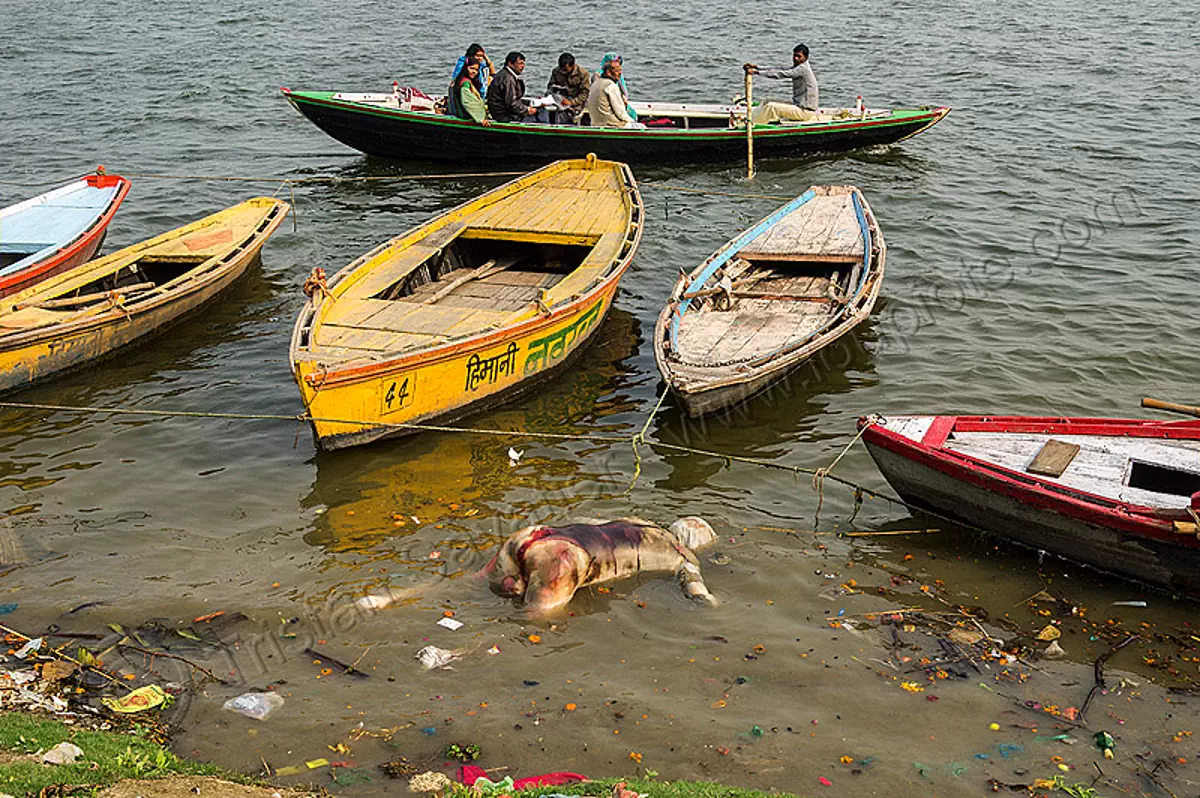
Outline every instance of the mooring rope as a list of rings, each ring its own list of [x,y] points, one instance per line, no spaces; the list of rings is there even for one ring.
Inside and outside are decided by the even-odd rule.
[[[291,189],[294,207],[294,186],[300,184],[410,181],[419,180],[444,180],[499,177],[517,177],[528,173],[519,171],[357,176],[264,176],[179,173],[127,172],[116,170],[107,171],[132,179],[188,180],[222,182],[243,182],[277,184],[276,195],[286,186]],[[761,199],[787,201],[795,198],[790,196],[725,191],[689,187],[649,181],[639,185],[646,188],[719,197]],[[13,180],[0,180],[0,185],[23,187],[40,187],[60,185],[76,181],[95,173],[90,171],[84,173],[51,180],[32,182]]]
[[[864,495],[969,529],[987,534],[986,529],[879,492],[829,472],[861,438],[870,422],[850,442],[827,468],[812,468],[660,441],[646,442],[645,437],[653,420],[662,407],[669,389],[664,389],[640,430],[633,435],[601,433],[561,433],[404,423],[378,422],[379,427],[431,432],[464,433],[504,437],[538,438],[551,440],[634,444],[635,460],[635,477],[624,493],[628,495],[636,483],[641,458],[635,441],[656,448],[718,459],[730,463],[739,463],[801,475],[817,476],[853,489],[855,501],[854,516],[858,513]],[[154,409],[64,405],[22,402],[0,401],[0,408],[70,412],[225,420],[308,422],[317,421],[361,426],[361,421],[342,419],[309,417],[306,413],[290,414],[223,413],[207,411],[159,410]]]

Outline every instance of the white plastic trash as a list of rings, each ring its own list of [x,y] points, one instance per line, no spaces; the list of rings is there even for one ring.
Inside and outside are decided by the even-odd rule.
[[[417,652],[416,657],[426,669],[432,669],[445,667],[451,662],[463,655],[463,650],[458,650],[452,651],[443,649],[430,645],[421,649]]]
[[[264,720],[274,711],[284,705],[284,698],[276,693],[267,692],[265,693],[246,693],[230,699],[224,703],[223,709],[233,711],[246,717],[257,720]]]
[[[61,765],[74,763],[83,753],[82,749],[75,745],[69,742],[62,742],[42,754],[41,760],[43,764]]]

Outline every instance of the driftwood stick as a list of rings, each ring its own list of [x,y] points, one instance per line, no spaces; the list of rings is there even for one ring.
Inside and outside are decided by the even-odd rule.
[[[118,643],[117,648],[129,649],[150,657],[152,662],[154,657],[161,657],[181,661],[215,681],[221,684],[230,684],[227,681],[216,676],[212,671],[181,656],[176,655],[161,651],[156,651],[125,643]]]
[[[1079,716],[1081,720],[1086,721],[1086,713],[1096,693],[1106,687],[1103,671],[1104,664],[1110,656],[1139,638],[1137,635],[1130,635],[1120,643],[1113,646],[1094,662],[1094,684],[1080,710]]]
[[[70,662],[83,669],[87,669],[102,676],[111,682],[120,685],[128,691],[132,691],[132,689],[108,673],[98,668],[86,664],[56,649],[53,653],[53,657]],[[22,633],[3,625],[0,625],[0,631],[20,638],[28,642],[34,639]]]
[[[342,662],[313,648],[309,647],[304,650],[304,653],[316,659],[323,660],[339,668],[348,675],[364,678],[368,678],[369,674],[359,670],[353,665]]]

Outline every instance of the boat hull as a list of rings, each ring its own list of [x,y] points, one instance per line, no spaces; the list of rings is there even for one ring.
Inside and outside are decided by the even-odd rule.
[[[611,306],[623,267],[589,303],[529,324],[519,329],[424,355],[387,362],[334,382],[323,381],[319,364],[297,363],[297,378],[319,449],[335,450],[423,431],[398,425],[443,425],[506,402],[561,372],[587,347]],[[486,375],[480,380],[481,365],[491,362]]]
[[[1194,535],[1172,537],[1172,523],[1167,520],[1137,517],[1125,513],[1121,526],[1105,522],[1101,511],[1092,511],[1076,502],[1056,502],[1036,491],[1016,488],[1007,480],[939,459],[869,428],[864,434],[864,443],[885,479],[907,504],[1000,536],[1035,550],[1044,551],[1095,569],[1200,600],[1200,550]]]
[[[292,331],[291,362],[318,448],[332,451],[445,424],[512,398],[562,370],[586,347],[604,320],[640,241],[645,213],[635,178],[627,165],[589,157],[550,164],[467,201],[378,246],[343,268],[309,298]]]
[[[634,130],[528,124],[495,123],[488,127],[450,117],[404,111],[333,99],[330,93],[285,91],[285,95],[297,110],[327,134],[350,147],[370,155],[393,159],[449,162],[540,163],[594,153],[601,158],[640,163],[735,162],[746,158],[746,134],[743,128],[652,129]],[[871,119],[850,119],[803,127],[758,127],[753,140],[756,158],[779,158],[846,151],[901,141],[927,129],[945,117],[950,108],[940,107]]]
[[[255,235],[210,260],[216,266],[203,274],[152,299],[113,305],[89,318],[27,331],[14,331],[0,337],[0,392],[23,389],[70,371],[94,364],[115,354],[121,349],[149,338],[203,307],[236,282],[260,257],[262,246],[286,216],[288,205],[274,200],[263,200],[271,203]],[[124,250],[105,259],[120,262]],[[72,273],[65,273],[60,279],[69,280]],[[82,269],[89,269],[93,264],[85,264]]]

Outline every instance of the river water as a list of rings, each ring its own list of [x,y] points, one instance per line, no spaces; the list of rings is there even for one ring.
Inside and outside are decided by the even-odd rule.
[[[1021,601],[1044,587],[1136,629],[1178,629],[1195,607],[958,530],[917,536],[837,538],[838,530],[912,530],[921,523],[884,502],[868,500],[853,521],[851,492],[831,484],[819,495],[787,472],[655,449],[664,440],[805,467],[825,466],[853,439],[855,417],[874,412],[969,412],[1139,416],[1142,395],[1195,402],[1199,362],[1194,307],[1200,149],[1194,68],[1200,60],[1196,22],[1157,2],[829,3],[600,2],[476,4],[297,2],[274,6],[248,2],[40,4],[0,0],[5,19],[0,76],[0,179],[37,184],[103,165],[122,173],[274,178],[263,182],[138,178],[107,239],[110,251],[279,186],[282,177],[384,177],[448,171],[366,158],[326,137],[284,102],[277,87],[385,91],[393,80],[439,92],[464,45],[480,39],[497,61],[511,47],[526,52],[531,86],[543,81],[561,48],[593,67],[605,50],[620,50],[635,97],[724,102],[741,90],[741,62],[785,63],[796,40],[809,43],[824,104],[953,105],[944,123],[904,144],[847,155],[767,163],[749,184],[738,166],[639,169],[648,216],[645,238],[611,313],[584,359],[536,395],[471,421],[485,428],[634,434],[662,390],[646,337],[675,277],[781,201],[668,191],[669,186],[790,198],[813,184],[854,183],[867,193],[890,246],[887,282],[874,319],[782,388],[715,422],[689,423],[667,400],[636,455],[628,445],[438,434],[323,455],[298,423],[3,410],[0,438],[0,507],[31,564],[0,579],[15,627],[90,630],[160,618],[171,626],[219,610],[241,647],[222,667],[253,688],[273,684],[288,703],[262,724],[219,709],[240,687],[211,686],[174,709],[180,751],[242,769],[296,766],[319,757],[354,761],[338,793],[369,796],[390,788],[372,766],[397,754],[436,766],[447,741],[479,743],[484,765],[522,776],[561,768],[603,777],[640,771],[809,793],[823,776],[845,795],[978,795],[989,777],[1012,783],[1056,775],[1060,755],[1073,782],[1093,779],[1091,732],[1110,728],[1118,737],[1118,760],[1102,765],[1122,792],[1151,794],[1143,765],[1180,793],[1195,793],[1191,766],[1196,707],[1162,689],[1198,672],[1187,662],[1176,679],[1145,665],[1157,644],[1130,645],[1108,663],[1131,680],[1096,703],[1075,747],[1032,739],[1033,712],[1013,707],[992,670],[902,691],[884,630],[834,628],[826,616],[877,611],[924,599],[914,586],[891,588],[898,572],[1035,631],[1042,622]],[[298,414],[302,409],[287,363],[288,338],[311,267],[333,270],[424,219],[502,181],[468,178],[303,184],[295,189],[296,214],[265,247],[262,265],[209,310],[142,348],[14,397],[26,402],[247,414]],[[665,523],[686,513],[709,517],[723,537],[703,565],[721,608],[690,607],[669,580],[648,580],[581,597],[555,625],[527,623],[517,608],[465,578],[503,537],[526,523],[636,515]],[[1063,638],[1069,658],[1009,688],[1018,698],[1078,707],[1092,683],[1092,661],[1108,647],[1079,627]],[[421,587],[412,603],[364,618],[349,609],[352,598],[388,585]],[[852,448],[836,473],[875,489],[886,487],[863,448]],[[412,657],[425,644],[468,650],[452,670],[425,672]],[[370,672],[366,680],[321,673],[306,644]],[[449,609],[467,626],[453,633],[434,624]],[[37,190],[0,183],[5,205]],[[755,94],[787,97],[789,87],[760,81]],[[887,595],[841,594],[847,579]],[[1119,600],[1148,600],[1147,609],[1111,608]],[[525,452],[519,466],[509,465],[509,444]],[[328,781],[323,767],[294,778]]]

